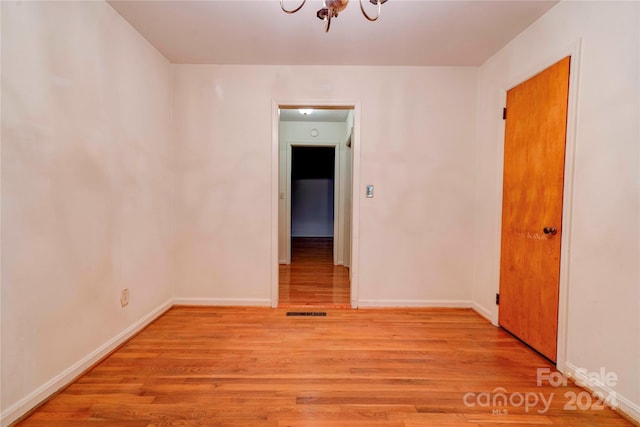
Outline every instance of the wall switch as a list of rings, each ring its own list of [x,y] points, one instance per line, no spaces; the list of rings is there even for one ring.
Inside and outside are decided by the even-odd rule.
[[[374,196],[374,186],[372,185],[367,185],[366,188],[366,198],[373,198]]]
[[[121,291],[120,301],[121,303],[121,307],[124,307],[128,305],[129,301],[129,290],[130,289],[126,288]]]

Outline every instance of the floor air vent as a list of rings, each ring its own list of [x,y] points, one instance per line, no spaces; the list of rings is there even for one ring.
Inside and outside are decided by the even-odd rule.
[[[288,312],[287,311],[286,316],[326,316],[326,312]]]

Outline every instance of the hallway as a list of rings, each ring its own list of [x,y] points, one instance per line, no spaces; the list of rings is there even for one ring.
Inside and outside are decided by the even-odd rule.
[[[335,308],[350,308],[350,292],[349,269],[343,266],[333,265],[333,256],[332,252],[333,238],[292,238],[292,265],[279,265],[279,307],[301,306]]]

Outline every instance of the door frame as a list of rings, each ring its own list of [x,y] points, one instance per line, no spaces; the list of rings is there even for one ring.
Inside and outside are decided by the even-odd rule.
[[[292,237],[291,232],[292,211],[291,213],[292,201],[292,180],[291,180],[293,164],[292,152],[294,147],[309,147],[334,148],[334,175],[333,173],[334,184],[333,203],[334,207],[333,232],[333,264],[338,266],[338,248],[344,243],[339,232],[339,217],[342,206],[340,195],[340,155],[339,142],[328,142],[324,144],[287,141],[286,166],[286,187],[287,189],[285,197],[286,203],[286,224],[285,228],[286,246],[286,253],[285,264],[291,264],[291,241]]]
[[[288,100],[284,99],[272,99],[271,172],[271,284],[271,306],[277,309],[279,296],[278,224],[279,220],[279,182],[280,132],[279,125],[280,121],[279,112],[280,108],[300,108],[309,106],[323,108],[349,109],[353,110],[353,128],[351,141],[352,161],[351,173],[352,177],[351,187],[352,191],[351,206],[351,257],[349,270],[350,278],[351,308],[358,308],[359,290],[359,213],[360,199],[363,195],[359,192],[360,182],[360,136],[361,104],[360,100],[345,100],[335,99],[331,100],[305,99]]]
[[[568,301],[570,277],[570,259],[572,236],[573,191],[575,176],[574,170],[576,146],[576,134],[580,60],[582,40],[579,39],[570,45],[559,49],[541,61],[527,67],[504,87],[500,89],[499,100],[499,112],[506,106],[507,91],[519,85],[567,56],[571,56],[570,65],[569,86],[565,148],[565,161],[562,218],[562,233],[561,240],[559,286],[557,347],[556,368],[562,372],[566,371],[566,362],[568,331]],[[504,146],[505,128],[503,123],[501,129],[497,163],[499,206],[498,205],[497,226],[496,261],[494,266],[495,292],[499,293],[500,281],[501,243],[504,158]],[[499,311],[496,307],[492,321],[495,326],[499,326]]]

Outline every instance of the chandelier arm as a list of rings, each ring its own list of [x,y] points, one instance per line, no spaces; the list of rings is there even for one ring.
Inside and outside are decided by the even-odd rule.
[[[303,0],[301,4],[296,8],[291,10],[287,10],[284,6],[284,0],[280,0],[281,9],[286,13],[288,14],[292,14],[298,11],[305,5],[306,1],[307,0]]]
[[[329,13],[329,14],[325,19],[325,33],[328,33],[330,28],[331,20],[331,13]]]
[[[363,0],[359,0],[360,6],[360,8],[363,14],[368,21],[373,22],[377,20],[380,16],[381,12],[382,1],[381,0],[377,0],[377,15],[373,18],[368,15],[363,6]]]

